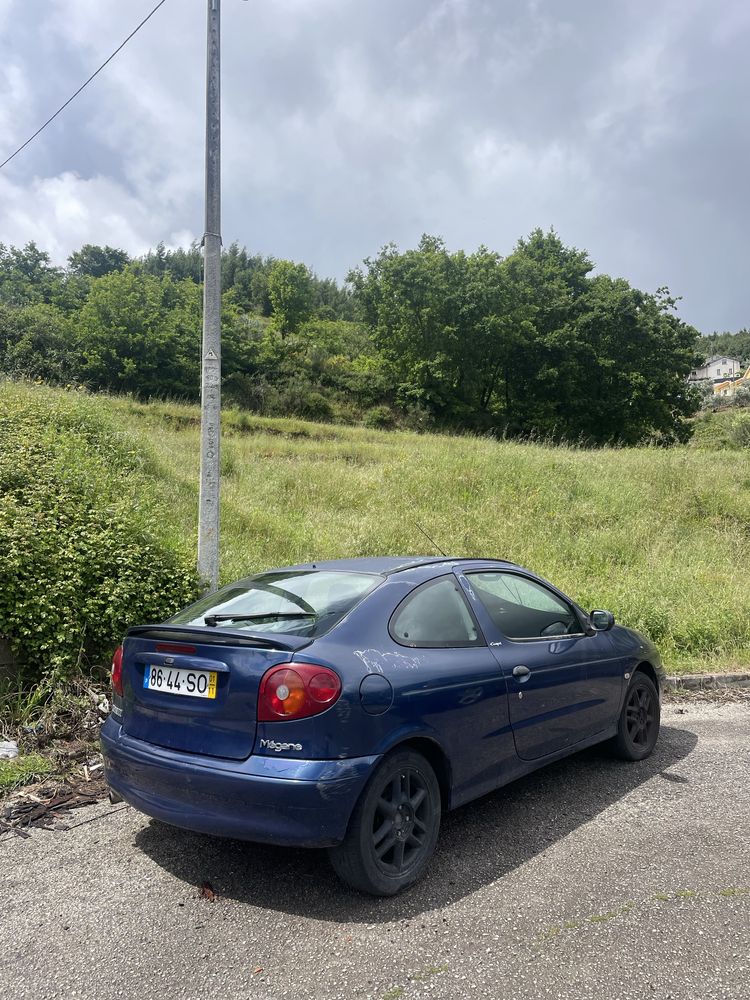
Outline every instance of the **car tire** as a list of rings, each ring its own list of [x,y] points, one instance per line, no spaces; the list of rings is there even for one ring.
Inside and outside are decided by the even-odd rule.
[[[617,734],[612,743],[613,750],[620,759],[631,761],[641,761],[651,754],[658,739],[660,727],[660,701],[657,689],[651,678],[641,671],[635,671],[626,693],[619,719]]]
[[[395,750],[384,758],[368,782],[354,809],[344,841],[328,851],[330,861],[336,873],[345,884],[359,891],[377,896],[392,896],[413,884],[421,877],[434,851],[438,836],[441,816],[441,798],[439,785],[434,770],[425,758],[414,750]]]

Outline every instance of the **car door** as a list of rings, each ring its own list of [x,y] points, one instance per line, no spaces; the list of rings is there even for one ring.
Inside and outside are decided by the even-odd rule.
[[[392,662],[403,665],[395,711],[406,710],[411,718],[420,718],[437,736],[451,762],[452,778],[452,803],[456,805],[496,787],[505,765],[516,760],[509,723],[505,678],[476,621],[454,574],[449,573],[418,586],[397,607],[389,623],[389,633],[400,652],[391,654]]]
[[[509,714],[517,753],[523,760],[533,760],[552,754],[587,738],[604,728],[598,709],[601,699],[592,687],[591,678],[601,660],[610,655],[610,647],[601,634],[587,635],[577,609],[539,581],[514,570],[477,569],[460,574],[459,579],[467,592],[508,684]]]

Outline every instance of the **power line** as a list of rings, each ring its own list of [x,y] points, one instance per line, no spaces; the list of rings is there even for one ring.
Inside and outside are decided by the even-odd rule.
[[[66,107],[70,104],[125,46],[167,0],[160,0],[150,12],[112,53],[57,111],[19,147],[6,159],[0,165],[1,170],[35,139],[51,122],[55,120]]]

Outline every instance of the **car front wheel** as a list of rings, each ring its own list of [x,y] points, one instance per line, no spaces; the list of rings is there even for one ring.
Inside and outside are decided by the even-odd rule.
[[[406,749],[392,752],[383,759],[368,783],[354,810],[346,837],[342,844],[329,849],[329,858],[338,876],[350,887],[376,896],[390,896],[413,884],[423,873],[434,851],[439,831],[441,812],[440,790],[434,771],[426,759],[414,751]]]
[[[660,707],[658,691],[652,680],[644,673],[637,671],[634,675],[628,688],[618,724],[618,731],[613,743],[614,752],[622,759],[632,761],[642,760],[651,754],[657,741],[660,727]]]

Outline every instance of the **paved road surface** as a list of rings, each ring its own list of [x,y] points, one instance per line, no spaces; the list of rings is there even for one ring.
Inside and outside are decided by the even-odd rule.
[[[68,832],[36,830],[28,841],[6,836],[0,843],[0,996],[11,998],[98,998],[276,1000],[405,1000],[473,997],[596,1000],[636,998],[750,998],[750,704],[669,706],[658,751],[643,764],[620,764],[595,749],[556,765],[448,816],[432,870],[424,882],[405,896],[383,901],[352,895],[334,880],[323,854],[240,844],[177,831],[148,820],[128,807],[102,804],[72,814]],[[198,897],[198,887],[207,880],[218,894],[214,903]]]

